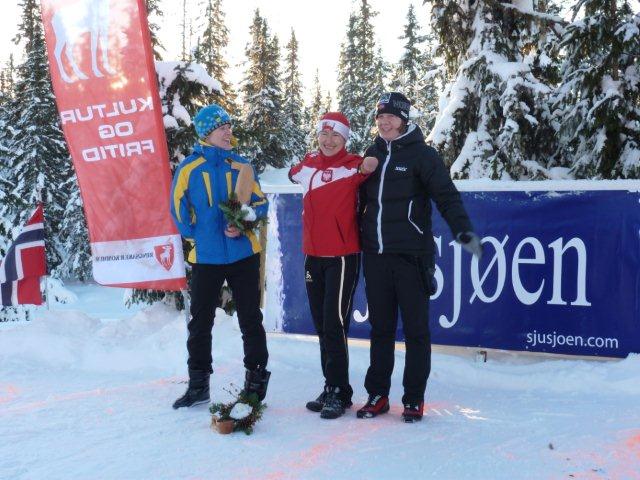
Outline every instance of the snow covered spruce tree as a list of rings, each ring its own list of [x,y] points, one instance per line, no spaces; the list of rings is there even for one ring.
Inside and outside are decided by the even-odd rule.
[[[56,268],[55,273],[57,277],[75,279],[81,281],[86,281],[92,279],[92,269],[90,245],[88,231],[76,175],[74,173],[66,182],[63,187],[69,194],[63,220],[59,230],[59,236],[56,243],[59,251],[63,252],[60,263]]]
[[[305,141],[304,118],[304,106],[302,98],[302,93],[303,89],[299,71],[298,42],[296,38],[295,33],[292,28],[290,39],[285,48],[286,52],[283,77],[283,89],[285,93],[283,100],[283,128],[287,132],[286,141],[284,146],[287,156],[287,163],[290,164],[302,159],[306,149]]]
[[[151,40],[151,44],[155,60],[162,60],[162,54],[161,52],[165,50],[160,41],[158,35],[160,28],[156,21],[156,17],[162,17],[164,14],[159,4],[159,0],[145,0],[145,4],[146,8],[149,27]]]
[[[305,133],[306,131],[305,141],[306,147],[309,151],[318,149],[316,128],[318,119],[328,110],[323,100],[319,77],[319,73],[317,69],[316,70],[311,91],[312,93],[311,103],[305,108]]]
[[[632,11],[630,4],[627,0],[580,0],[573,6],[573,22],[567,27],[561,46],[566,52],[566,57],[561,69],[562,82],[554,98],[554,115],[560,124],[560,156],[567,161],[575,177],[603,179],[620,178],[640,178],[640,16]]]
[[[534,75],[534,67],[541,54],[541,38],[546,42],[555,35],[563,20],[553,15],[533,11],[533,1],[516,1],[478,0],[472,3],[465,0],[431,0],[433,23],[440,45],[438,52],[444,59],[450,82],[445,90],[438,118],[429,137],[449,165],[454,178],[541,179],[557,176],[553,154],[556,147],[549,109],[549,98],[553,87]]]
[[[52,91],[39,4],[38,0],[23,0],[21,4],[22,15],[16,42],[24,47],[24,62],[17,67],[13,98],[7,104],[4,121],[7,129],[0,145],[0,155],[5,161],[5,179],[13,186],[0,206],[0,217],[8,218],[13,226],[22,225],[29,217],[41,195],[44,204],[48,271],[55,275],[63,255],[74,255],[75,252],[60,252],[57,247],[70,192],[65,188],[73,173],[70,158],[60,126],[54,95]]]
[[[351,125],[351,135],[349,146],[351,151],[359,153],[363,152],[372,139],[372,129],[374,124],[375,108],[376,101],[384,90],[383,80],[385,67],[380,52],[375,45],[375,37],[372,20],[377,13],[372,10],[368,0],[360,0],[360,6],[358,10],[350,15],[347,28],[346,38],[341,47],[340,57],[338,69],[338,82],[337,93],[339,110],[349,118]]]
[[[260,16],[260,11],[256,9],[250,31],[251,39],[246,49],[247,67],[242,84],[245,136],[241,138],[240,151],[250,159],[260,173],[268,165],[279,169],[287,165],[287,153],[284,148],[288,132],[284,132],[283,98],[280,77],[280,51],[277,37],[270,34],[266,20]]]
[[[412,102],[416,116],[414,120],[426,134],[430,131],[434,123],[438,107],[438,96],[443,87],[442,69],[435,65],[432,49],[435,43],[435,38],[433,34],[421,35],[420,26],[416,17],[414,6],[410,4],[403,35],[398,38],[406,40],[401,58],[393,72],[390,84],[390,89],[404,93]]]
[[[225,23],[225,14],[222,9],[222,0],[206,0],[204,11],[204,31],[198,41],[194,54],[195,61],[203,66],[210,76],[220,82],[224,95],[215,97],[215,101],[219,104],[233,116],[238,115],[237,94],[231,84],[226,78],[226,74],[229,65],[224,56],[224,52],[229,42],[229,32]]]
[[[9,98],[13,96],[13,92],[15,80],[15,67],[14,63],[13,54],[10,54],[9,60],[4,68],[0,72],[0,104],[4,103]]]

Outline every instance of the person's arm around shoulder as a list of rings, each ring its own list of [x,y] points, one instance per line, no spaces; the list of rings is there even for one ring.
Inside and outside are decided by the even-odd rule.
[[[455,186],[442,159],[435,149],[425,144],[425,149],[420,164],[421,180],[428,193],[435,202],[439,211],[449,226],[455,239],[468,251],[479,258],[482,254],[482,247],[480,239],[474,232],[472,224],[465,209],[459,192]]]

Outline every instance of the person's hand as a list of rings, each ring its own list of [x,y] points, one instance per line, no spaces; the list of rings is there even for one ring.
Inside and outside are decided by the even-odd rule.
[[[466,250],[473,255],[475,255],[479,260],[482,256],[483,252],[483,248],[481,243],[481,239],[473,232],[462,232],[457,235],[456,239],[462,246]]]
[[[379,163],[377,158],[375,157],[369,156],[364,158],[362,163],[361,166],[361,173],[365,174],[369,174],[373,172],[377,168],[378,164]]]
[[[239,229],[236,227],[231,225],[227,225],[227,227],[224,232],[224,233],[227,237],[232,238],[238,237],[241,233]]]

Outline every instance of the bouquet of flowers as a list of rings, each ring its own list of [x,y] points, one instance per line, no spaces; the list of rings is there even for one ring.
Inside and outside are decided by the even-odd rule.
[[[267,405],[261,402],[255,393],[248,394],[243,390],[235,396],[235,399],[227,403],[215,403],[210,406],[210,411],[212,415],[212,428],[214,428],[220,433],[229,433],[237,431],[242,431],[248,435],[252,434],[254,425],[260,420]]]
[[[242,232],[250,231],[267,224],[267,219],[263,218],[257,219],[254,210],[250,207],[241,203],[235,193],[233,192],[228,200],[219,204],[219,207],[222,211],[228,224],[237,228]]]

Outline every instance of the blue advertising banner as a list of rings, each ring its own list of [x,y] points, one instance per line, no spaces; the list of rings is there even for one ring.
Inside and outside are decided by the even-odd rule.
[[[640,192],[625,190],[586,190],[582,191],[467,191],[461,193],[467,210],[484,245],[484,256],[479,262],[462,249],[453,239],[448,227],[434,208],[433,231],[437,249],[435,278],[438,289],[429,302],[431,335],[434,344],[594,356],[624,357],[631,352],[640,352]],[[277,206],[277,221],[282,259],[283,328],[285,332],[315,334],[306,297],[301,246],[301,218],[302,202],[300,194],[270,195]],[[369,338],[368,314],[362,277],[356,291],[350,331],[350,337]],[[399,327],[398,340],[403,338]]]

